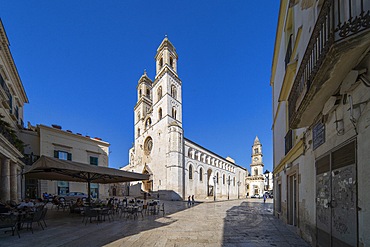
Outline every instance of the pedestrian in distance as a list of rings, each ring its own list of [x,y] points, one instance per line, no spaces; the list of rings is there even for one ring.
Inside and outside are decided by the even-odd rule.
[[[192,195],[192,205],[196,204],[195,203],[194,195]]]
[[[191,205],[191,198],[189,194],[188,199],[188,207],[192,206]]]
[[[264,204],[266,201],[266,197],[267,197],[266,193],[264,193],[263,198]]]

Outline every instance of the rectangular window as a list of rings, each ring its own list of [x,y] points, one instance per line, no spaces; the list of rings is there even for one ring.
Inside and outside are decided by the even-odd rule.
[[[90,164],[92,165],[96,165],[97,167],[98,163],[98,157],[96,157],[90,156]]]
[[[325,124],[320,122],[316,123],[313,127],[312,131],[313,135],[313,150],[314,150],[324,143],[325,143]]]
[[[54,158],[57,158],[63,160],[67,160],[71,161],[72,159],[72,154],[64,151],[59,151],[55,150],[54,153]]]

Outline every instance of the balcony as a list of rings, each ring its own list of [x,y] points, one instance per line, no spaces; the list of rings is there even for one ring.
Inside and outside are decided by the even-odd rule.
[[[357,64],[358,60],[370,45],[370,1],[366,0],[325,0],[323,4],[298,70],[288,99],[289,107],[289,127],[293,129],[310,126],[314,118],[321,110],[326,101],[335,91],[339,86],[346,74]]]

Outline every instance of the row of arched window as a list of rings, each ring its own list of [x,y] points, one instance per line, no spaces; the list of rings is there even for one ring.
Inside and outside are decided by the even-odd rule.
[[[151,126],[152,122],[150,116],[145,122],[145,130],[149,128]],[[172,110],[172,115],[171,115],[173,119],[177,119],[177,111],[175,107],[173,107]],[[163,117],[162,108],[159,108],[158,111],[158,121],[162,119]],[[140,134],[140,128],[138,128],[138,135],[136,136],[140,136],[141,132]],[[140,112],[138,112],[138,120],[140,120]]]
[[[226,184],[235,186],[236,183],[235,178],[234,176],[232,180],[230,176],[229,175],[227,179],[225,174],[222,174],[222,185],[224,185]],[[194,178],[193,173],[194,173],[192,165],[189,165],[189,172],[188,177],[191,181]],[[201,166],[199,169],[199,181],[203,181],[203,169]],[[216,184],[220,184],[219,180],[221,179],[219,175],[219,172],[216,172],[216,176],[215,174],[216,180]]]
[[[219,168],[224,169],[231,172],[235,172],[235,167],[225,162],[201,152],[191,148],[189,148],[188,151],[187,156],[192,159],[194,159],[207,164],[212,165]]]
[[[175,85],[171,85],[171,97],[175,99],[177,99],[177,87]],[[158,101],[162,98],[163,94],[162,90],[162,86],[159,86],[157,90],[157,99],[158,97],[157,101]]]

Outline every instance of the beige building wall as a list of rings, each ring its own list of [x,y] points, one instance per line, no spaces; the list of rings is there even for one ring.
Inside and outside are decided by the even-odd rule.
[[[22,138],[29,144],[26,149],[25,152],[30,155],[31,154],[38,157],[43,156],[56,157],[54,152],[62,152],[69,153],[72,161],[88,164],[90,165],[90,157],[97,158],[98,166],[108,167],[109,149],[109,143],[101,140],[100,138],[92,138],[67,131],[62,130],[60,126],[48,127],[50,126],[41,125],[33,126],[29,125],[29,128],[22,131]],[[58,181],[47,181],[40,180],[37,193],[39,197],[44,192],[57,195],[61,193],[60,189],[58,192]],[[82,192],[87,193],[87,183],[69,182],[69,192]],[[105,198],[109,196],[109,185],[98,184],[100,185],[94,185],[99,187],[99,198]]]

